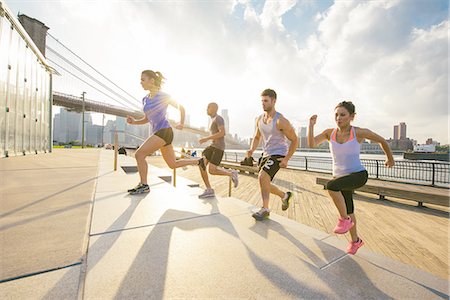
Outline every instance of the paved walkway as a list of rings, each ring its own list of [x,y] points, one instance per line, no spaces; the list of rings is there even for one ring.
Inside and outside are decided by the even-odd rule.
[[[175,188],[165,181],[171,172],[151,166],[149,180],[152,191],[147,195],[131,196],[123,191],[138,182],[138,174],[127,174],[121,170],[112,173],[112,151],[102,151],[101,154],[89,233],[87,253],[81,257],[81,264],[24,278],[0,283],[0,295],[1,299],[113,299],[208,298],[271,298],[284,299],[305,298],[310,299],[373,298],[448,299],[448,282],[430,274],[362,248],[355,257],[342,252],[347,243],[328,234],[275,214],[268,221],[256,222],[249,215],[257,207],[235,198],[219,197],[209,200],[201,200],[196,197],[200,191],[193,182],[179,177]],[[136,163],[130,157],[120,156],[120,166],[132,166]]]
[[[375,252],[418,268],[448,280],[449,276],[449,250],[447,241],[449,240],[449,208],[426,204],[427,207],[417,207],[417,202],[403,200],[390,197],[383,201],[378,200],[377,194],[357,193],[355,197],[355,207],[358,220],[358,232],[365,242],[365,248]],[[292,204],[287,211],[282,211],[280,198],[271,194],[270,209],[275,213],[324,232],[332,232],[337,220],[337,210],[322,186],[316,184],[316,176],[324,177],[324,173],[318,173],[294,170],[280,169],[273,182],[284,191],[289,190],[293,192]],[[256,176],[241,174],[239,188],[231,190],[233,196],[256,206],[262,206],[258,180]],[[210,176],[211,183],[217,195],[224,197],[228,196],[228,178],[221,176]],[[195,168],[177,169],[177,174],[198,183],[204,187],[199,171]],[[148,157],[149,164],[163,168],[168,168],[162,158],[157,156]],[[350,238],[349,234],[334,236],[345,241]]]

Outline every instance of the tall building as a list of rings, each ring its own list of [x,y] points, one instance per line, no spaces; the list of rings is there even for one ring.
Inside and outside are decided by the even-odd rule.
[[[399,126],[397,125],[394,126],[393,135],[393,140],[395,141],[399,139]]]
[[[60,113],[55,115],[54,119],[53,140],[59,143],[68,143],[73,141],[77,141],[81,142],[81,123],[82,121],[81,114],[76,112],[70,111],[64,108],[61,108]]]
[[[300,127],[299,130],[298,134],[300,138],[305,137],[307,137],[307,128],[305,127]]]
[[[406,124],[403,122],[402,121],[399,125],[399,131],[400,129],[399,135],[400,133],[400,139],[406,139]]]
[[[228,109],[222,109],[221,114],[222,118],[223,117],[225,125],[225,130],[226,134],[227,134],[231,133],[229,131],[229,122]]]

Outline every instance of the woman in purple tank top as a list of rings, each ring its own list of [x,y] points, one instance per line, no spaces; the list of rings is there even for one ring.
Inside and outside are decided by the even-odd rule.
[[[182,167],[189,165],[198,165],[198,159],[188,159],[176,160],[175,154],[172,144],[173,136],[173,132],[166,115],[167,108],[170,105],[176,108],[180,111],[180,123],[174,127],[180,130],[184,127],[185,112],[184,107],[180,105],[167,94],[161,91],[161,86],[164,78],[160,72],[156,72],[149,70],[144,70],[141,75],[141,84],[144,90],[150,91],[143,99],[143,109],[146,116],[141,119],[137,120],[130,116],[126,117],[129,124],[136,124],[138,125],[150,123],[153,133],[136,151],[135,156],[140,177],[140,183],[135,187],[127,191],[131,194],[149,193],[150,189],[147,182],[147,178],[148,166],[145,158],[159,149],[163,157],[168,166],[172,169]]]
[[[353,191],[366,183],[368,178],[368,173],[362,165],[359,158],[360,150],[360,143],[365,139],[379,143],[383,150],[387,158],[385,164],[388,167],[392,167],[394,163],[393,155],[385,139],[377,134],[368,129],[353,127],[351,124],[355,115],[355,107],[351,102],[343,101],[336,106],[335,111],[335,120],[338,128],[330,128],[325,130],[320,134],[314,137],[314,126],[317,119],[317,115],[313,115],[310,119],[308,134],[308,143],[309,147],[315,147],[323,142],[328,141],[330,145],[330,150],[333,160],[333,179],[328,182],[326,188],[329,194],[338,210],[340,216],[338,223],[334,229],[334,233],[343,234],[350,230],[351,240],[347,248],[347,253],[354,254],[364,244],[357,234],[356,223],[356,218],[354,213],[353,196]]]

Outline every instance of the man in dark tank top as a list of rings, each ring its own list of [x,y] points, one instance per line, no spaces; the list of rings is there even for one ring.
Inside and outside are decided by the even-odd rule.
[[[212,102],[207,105],[207,113],[211,118],[210,132],[211,134],[199,140],[199,143],[202,144],[210,140],[212,141],[210,145],[204,149],[202,153],[203,157],[200,161],[200,172],[206,187],[205,191],[199,195],[199,198],[208,198],[216,196],[213,190],[209,181],[208,172],[212,175],[230,176],[233,182],[235,188],[238,186],[238,177],[237,170],[229,171],[219,167],[223,157],[225,148],[225,126],[223,118],[217,114],[218,106],[216,103]]]

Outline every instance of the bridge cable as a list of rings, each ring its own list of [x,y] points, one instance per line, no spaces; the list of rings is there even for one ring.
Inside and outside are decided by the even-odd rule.
[[[116,87],[122,91],[129,96],[133,98],[135,98],[135,97],[131,95],[113,82],[104,75],[97,70],[92,66],[81,58],[81,57],[76,54],[61,42],[56,38],[49,33],[47,31],[47,34],[71,53],[87,65],[104,78],[111,83]]]
[[[53,49],[48,46],[45,47],[52,52],[64,61],[73,67],[78,71],[92,80],[110,92],[121,98],[125,101],[131,104],[140,109],[140,108],[141,107],[136,104],[131,102],[126,98],[119,94],[103,83],[99,81],[91,75],[87,73],[79,67]]]
[[[70,74],[79,80],[83,82],[91,87],[109,98],[114,101],[120,104],[120,105],[124,105],[120,101],[115,99],[110,96],[112,95],[108,95],[102,91],[82,79],[65,68],[61,66],[51,59],[47,57],[47,61],[48,60],[53,63],[57,66],[61,68],[63,70]],[[127,107],[130,108],[132,107]]]

